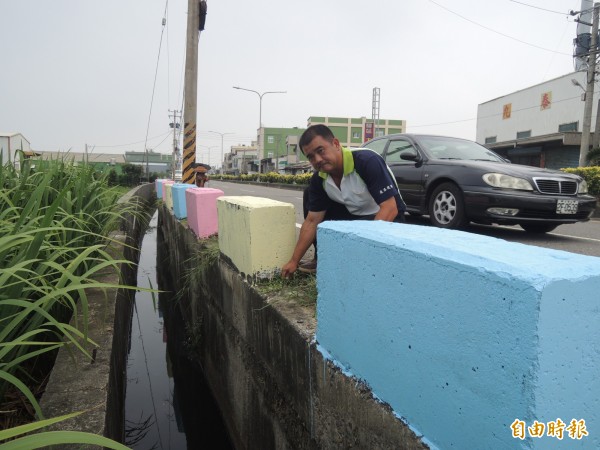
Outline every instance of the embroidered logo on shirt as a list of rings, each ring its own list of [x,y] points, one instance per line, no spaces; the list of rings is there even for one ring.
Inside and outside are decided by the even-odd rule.
[[[389,185],[383,188],[383,189],[378,192],[381,194],[382,194],[388,190],[392,189],[393,187],[393,185]]]

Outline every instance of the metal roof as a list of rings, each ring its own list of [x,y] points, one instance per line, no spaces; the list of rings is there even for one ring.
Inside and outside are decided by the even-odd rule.
[[[113,162],[122,164],[126,162],[122,154],[101,153],[90,152],[89,151],[86,158],[86,153],[82,152],[62,151],[35,151],[42,159],[55,159],[64,158],[78,162],[86,160],[91,163],[101,163],[103,162],[108,163]]]

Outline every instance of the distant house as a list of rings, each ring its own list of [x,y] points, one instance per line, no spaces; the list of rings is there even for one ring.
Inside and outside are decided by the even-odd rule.
[[[0,132],[0,153],[2,162],[13,161],[15,157],[15,152],[18,150],[22,150],[25,152],[31,152],[30,143],[21,133],[13,132],[15,133],[6,133]]]
[[[225,154],[223,169],[224,173],[233,175],[246,174],[253,171],[253,166],[256,167],[257,149],[257,145],[252,145],[248,146],[244,145],[238,145],[234,146],[231,146],[230,153]]]

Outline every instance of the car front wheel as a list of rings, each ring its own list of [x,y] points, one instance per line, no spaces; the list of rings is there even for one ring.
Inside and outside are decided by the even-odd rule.
[[[526,232],[531,233],[541,234],[549,232],[554,230],[559,225],[545,224],[533,224],[523,223],[519,225],[526,231]]]
[[[435,226],[443,228],[451,228],[456,229],[464,227],[469,222],[466,218],[463,198],[460,189],[454,183],[443,183],[435,189],[430,199],[429,208],[430,221]]]

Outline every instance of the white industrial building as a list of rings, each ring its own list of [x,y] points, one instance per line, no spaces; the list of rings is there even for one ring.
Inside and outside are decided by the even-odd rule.
[[[594,5],[593,0],[581,0],[576,36],[574,40],[574,58],[575,72],[514,92],[478,105],[476,137],[476,141],[504,156],[516,163],[555,169],[578,166],[584,121],[585,97],[588,76],[595,76],[587,69],[594,63],[592,45],[592,12]],[[600,134],[600,125],[596,126],[598,108],[597,104],[598,92],[593,92],[592,104],[590,131],[597,129]],[[590,145],[594,142],[593,133],[590,137]]]
[[[253,161],[257,158],[258,148],[254,141],[251,146],[241,145],[235,145],[230,147],[230,152],[225,155],[223,164],[223,172],[227,174],[237,175],[242,174],[246,174],[253,171],[251,169]]]
[[[578,166],[584,112],[586,77],[586,71],[577,71],[503,96],[478,105],[476,141],[510,159],[514,163],[557,169]],[[597,106],[595,100],[593,105],[591,131],[595,129]]]
[[[8,161],[13,161],[15,157],[15,152],[18,150],[22,150],[28,154],[31,152],[30,142],[20,133],[14,132],[15,133],[0,132],[0,154],[2,158],[2,163],[6,163]]]

